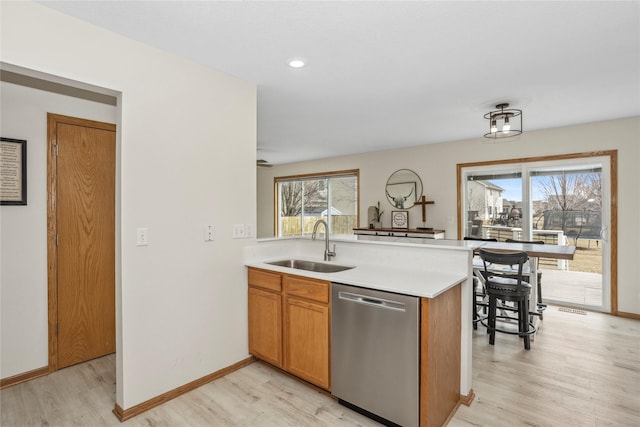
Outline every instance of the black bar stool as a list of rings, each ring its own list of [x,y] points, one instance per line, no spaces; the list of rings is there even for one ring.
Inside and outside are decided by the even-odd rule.
[[[489,334],[489,344],[494,345],[496,331],[511,334],[516,334],[524,339],[524,346],[525,350],[530,350],[530,335],[537,331],[534,325],[529,319],[529,305],[531,285],[523,280],[523,266],[528,260],[528,255],[524,252],[496,252],[480,249],[480,256],[483,261],[486,291],[489,298],[489,307],[487,323],[487,330]],[[496,327],[496,319],[513,320],[509,315],[497,315],[497,300],[516,303],[516,308],[501,305],[500,310],[517,312],[518,330],[517,332]],[[517,271],[514,275],[513,269],[517,264]],[[499,270],[496,266],[504,267]]]

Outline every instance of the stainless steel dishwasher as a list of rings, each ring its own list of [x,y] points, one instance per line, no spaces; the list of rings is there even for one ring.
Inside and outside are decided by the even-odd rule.
[[[332,283],[332,294],[331,349],[332,361],[331,374],[332,394],[338,398],[340,403],[388,425],[396,424],[407,427],[419,426],[419,297],[379,291],[364,288]]]

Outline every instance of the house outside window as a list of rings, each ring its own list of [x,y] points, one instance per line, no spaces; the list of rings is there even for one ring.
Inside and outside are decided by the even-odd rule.
[[[467,185],[468,197],[469,217],[470,221],[476,219],[486,221],[493,219],[494,215],[500,213],[503,209],[503,205],[502,194],[504,189],[486,180],[476,179],[478,180],[470,179]]]
[[[276,236],[281,237],[310,235],[316,222],[321,219],[327,222],[330,235],[336,236],[353,234],[353,228],[358,227],[359,198],[359,170],[344,171],[281,177],[275,177],[276,211]]]

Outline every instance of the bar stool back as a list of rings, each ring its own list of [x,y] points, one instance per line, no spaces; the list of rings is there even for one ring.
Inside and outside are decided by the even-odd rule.
[[[547,305],[542,302],[542,289],[541,285],[542,277],[542,272],[538,268],[540,264],[536,265],[537,275],[537,302],[536,300],[537,311],[541,320],[543,319],[543,311],[546,309]],[[506,239],[505,242],[517,243],[534,244],[545,244],[545,241],[529,241],[510,239]],[[529,282],[530,281],[525,275],[525,280]]]

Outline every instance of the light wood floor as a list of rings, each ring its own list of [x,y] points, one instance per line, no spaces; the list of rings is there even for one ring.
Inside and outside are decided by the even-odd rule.
[[[473,334],[473,387],[477,397],[470,407],[460,406],[449,426],[640,426],[640,321],[618,318],[594,312],[583,314],[561,311],[556,307],[549,307],[530,351],[525,351],[516,336],[497,334],[495,347],[488,345],[488,337],[481,327]],[[377,426],[380,425],[337,404],[333,399],[316,391],[262,363],[255,363],[121,424],[111,412],[115,403],[114,356],[106,357],[59,371],[51,375],[0,391],[2,427],[27,426],[266,426]]]

